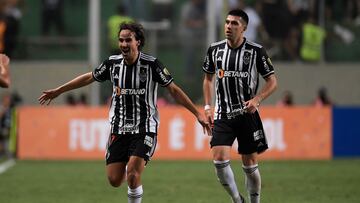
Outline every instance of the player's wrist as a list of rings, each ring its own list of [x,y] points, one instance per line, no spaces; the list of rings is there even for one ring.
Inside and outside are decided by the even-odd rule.
[[[211,106],[207,104],[204,106],[204,110],[206,111],[211,110]]]
[[[257,97],[257,101],[256,105],[259,106],[260,106],[261,103],[263,99],[259,94]]]

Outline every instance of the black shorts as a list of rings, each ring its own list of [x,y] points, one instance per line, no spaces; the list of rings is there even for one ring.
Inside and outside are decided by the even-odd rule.
[[[118,162],[128,162],[131,155],[132,156],[137,156],[143,158],[147,163],[151,158],[154,153],[156,147],[157,141],[157,135],[154,133],[147,133],[145,134],[118,134],[120,135],[114,134],[110,135],[106,149],[106,163],[107,165],[111,163]]]
[[[244,115],[239,115],[231,119],[223,119],[214,121],[213,135],[210,143],[211,147],[216,146],[232,146],[235,139],[237,139],[238,143],[238,154],[250,154],[255,152],[260,153],[268,149],[268,146],[263,127],[260,117],[257,111],[252,114],[248,113],[242,114]]]

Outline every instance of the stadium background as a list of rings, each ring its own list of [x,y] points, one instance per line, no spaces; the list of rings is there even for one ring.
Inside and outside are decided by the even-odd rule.
[[[59,35],[53,31],[47,38],[41,35],[41,0],[36,0],[25,1],[20,8],[23,14],[17,47],[11,60],[11,71],[12,83],[8,91],[19,96],[22,100],[17,107],[13,119],[10,143],[11,149],[17,156],[17,164],[0,175],[0,200],[6,202],[22,202],[26,199],[32,202],[46,202],[55,191],[49,190],[50,196],[32,195],[32,182],[39,181],[35,186],[41,189],[47,188],[45,178],[62,185],[58,188],[65,196],[51,202],[107,202],[89,193],[90,199],[78,196],[67,190],[70,179],[76,179],[77,170],[86,170],[98,166],[99,171],[91,171],[79,179],[85,183],[88,177],[99,176],[98,181],[105,181],[104,171],[100,170],[102,166],[103,144],[100,137],[107,132],[100,130],[107,127],[103,123],[107,115],[106,99],[109,94],[107,84],[99,85],[98,102],[93,102],[94,86],[86,87],[61,96],[49,107],[39,107],[36,100],[43,90],[57,86],[79,74],[94,69],[89,53],[89,0],[64,1],[64,17],[66,28],[65,35]],[[264,195],[271,202],[341,202],[345,198],[347,202],[360,202],[360,196],[352,190],[360,185],[359,162],[360,149],[357,145],[360,140],[358,124],[360,120],[359,62],[360,50],[360,26],[346,21],[342,17],[346,12],[340,1],[334,1],[334,22],[324,24],[327,33],[322,60],[315,63],[307,63],[300,60],[290,60],[280,53],[272,56],[279,82],[279,90],[264,102],[261,112],[269,127],[270,141],[279,147],[278,133],[282,134],[286,145],[291,147],[284,150],[271,149],[269,155],[264,155],[264,183],[273,184],[264,186]],[[206,138],[200,138],[203,148],[197,152],[195,139],[199,133],[194,120],[180,108],[172,105],[160,106],[162,122],[160,148],[150,168],[161,170],[170,177],[166,170],[184,174],[179,168],[195,168],[193,172],[195,177],[204,172],[207,176],[200,179],[212,187],[217,188],[217,192],[199,189],[200,194],[195,202],[203,202],[210,194],[221,193],[213,177],[206,146]],[[179,33],[181,8],[187,0],[173,0],[168,28],[156,32],[157,39],[155,44],[149,39],[154,32],[147,30],[148,43],[144,50],[150,54],[156,51],[156,55],[165,63],[177,82],[201,108],[202,103],[201,92],[202,64],[206,41],[202,50],[197,48],[196,57],[198,66],[193,68],[192,75],[197,79],[191,80],[185,68],[185,59],[182,53]],[[106,44],[106,23],[109,17],[115,13],[115,5],[122,1],[107,0],[100,2],[100,55],[98,61],[105,59],[109,54]],[[158,21],[156,1],[145,0],[132,2],[134,19],[150,22]],[[319,87],[325,87],[335,104],[331,106],[319,107],[313,105]],[[83,124],[79,122],[75,125],[88,127],[94,124],[93,132],[78,130],[77,141],[71,145],[71,121],[85,120]],[[335,33],[332,25],[338,24],[355,36],[351,43],[346,43]],[[277,104],[285,90],[291,91],[294,97],[295,107],[279,107]],[[88,98],[89,106],[78,105],[74,106],[67,103],[70,95],[78,99],[83,93]],[[291,182],[303,182],[297,192],[289,191],[290,196],[282,196],[277,190],[286,191],[292,187]],[[22,182],[24,195],[18,197],[12,192],[17,185],[9,182]],[[181,193],[190,193],[180,186],[187,183],[177,179],[168,179],[179,183],[174,186]],[[164,179],[160,188],[176,196],[176,192],[165,189],[168,183]],[[152,171],[145,178],[145,182],[162,178],[151,175]],[[60,179],[53,179],[52,173],[63,173]],[[286,174],[285,178],[273,174],[278,170]],[[166,100],[167,94],[160,87],[160,96]],[[38,179],[32,179],[26,170],[38,175]],[[50,170],[49,175],[38,173],[44,168]],[[172,129],[184,129],[181,134],[174,134]],[[104,182],[103,193],[111,195]],[[156,195],[147,202],[157,202]],[[159,196],[165,203],[171,200]],[[211,201],[218,202],[227,197],[223,197]],[[281,171],[280,167],[289,168],[289,171]],[[313,180],[307,182],[306,177],[312,176]],[[7,158],[0,158],[0,162],[7,162]],[[180,198],[177,202],[184,202],[187,198]],[[224,0],[222,10],[226,10],[226,4]],[[70,146],[82,148],[74,151]],[[337,183],[341,186],[335,187],[328,186]],[[242,179],[241,173],[237,173],[238,179]],[[192,163],[183,160],[198,160]],[[284,185],[278,189],[276,183]],[[117,192],[118,197],[126,193]],[[308,172],[320,170],[315,174]],[[71,159],[75,162],[62,161]],[[75,188],[80,193],[85,191]],[[325,182],[326,176],[331,177]]]

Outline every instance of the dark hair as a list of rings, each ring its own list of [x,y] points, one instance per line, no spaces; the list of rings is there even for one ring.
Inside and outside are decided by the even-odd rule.
[[[228,15],[229,15],[241,17],[246,23],[247,25],[249,21],[249,18],[247,14],[243,10],[239,9],[235,9],[230,11],[229,10]]]
[[[135,39],[139,41],[140,41],[139,50],[141,50],[143,46],[144,48],[145,42],[145,38],[144,29],[142,25],[138,23],[134,22],[125,22],[120,25],[120,30],[119,28],[118,36],[119,36],[121,31],[124,30],[129,30],[135,34]]]

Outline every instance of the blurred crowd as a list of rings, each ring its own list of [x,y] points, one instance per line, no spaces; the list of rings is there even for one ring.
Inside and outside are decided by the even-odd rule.
[[[251,19],[246,33],[247,38],[266,46],[269,54],[276,60],[295,61],[308,61],[312,62],[322,60],[324,55],[321,51],[326,43],[333,40],[347,44],[351,44],[356,40],[360,27],[360,0],[344,0],[340,1],[332,0],[220,0],[213,1],[216,5],[217,10],[214,14],[217,19],[218,32],[216,35],[219,40],[222,36],[223,17],[225,11],[235,8],[241,8],[245,10]],[[156,22],[166,20],[171,23],[170,29],[163,31],[166,35],[163,40],[158,40],[159,46],[163,43],[173,43],[169,39],[178,38],[185,58],[187,67],[196,64],[194,49],[202,53],[205,48],[207,33],[207,7],[210,1],[202,0],[153,0],[149,1],[139,0],[112,0],[117,3],[110,7],[117,9],[106,11],[106,19],[100,21],[106,25],[101,27],[113,27],[101,34],[109,37],[114,35],[114,25],[124,20],[135,20]],[[36,0],[40,12],[34,13],[30,10],[32,7],[27,0],[0,0],[0,51],[12,57],[14,50],[21,48],[17,45],[20,39],[27,43],[34,42],[26,37],[27,30],[20,30],[25,26],[21,25],[22,21],[29,23],[30,18],[23,18],[23,16],[37,16],[40,20],[37,33],[42,37],[55,36],[64,41],[61,37],[68,36],[74,37],[73,28],[72,21],[67,20],[72,12],[67,10],[71,7],[80,7],[82,1],[46,0]],[[17,54],[17,58],[26,57],[26,54]],[[113,42],[110,47],[113,54],[114,52]],[[37,43],[47,43],[45,39]],[[190,40],[194,43],[183,43]],[[83,5],[85,11],[88,5]],[[84,36],[88,30],[83,30]],[[31,47],[31,43],[26,46]]]
[[[153,54],[149,47],[152,41],[156,38],[156,46],[159,50],[157,55],[171,65],[179,82],[186,90],[190,90],[190,96],[197,99],[201,89],[193,89],[202,73],[201,68],[205,52],[208,44],[207,39],[209,2],[215,3],[216,12],[210,14],[216,16],[216,40],[223,40],[224,13],[230,9],[241,8],[249,15],[250,21],[245,34],[246,38],[263,45],[273,60],[313,63],[325,61],[335,61],[326,57],[331,52],[336,52],[348,56],[355,55],[351,60],[360,60],[356,55],[360,46],[359,42],[360,26],[360,0],[219,0],[213,1],[199,0],[109,0],[110,6],[100,1],[102,17],[101,22],[101,58],[118,53],[117,44],[117,32],[118,26],[121,22],[134,20],[142,22],[161,22],[166,21],[171,25],[166,28],[152,28],[146,30],[148,41],[144,51]],[[0,0],[0,53],[4,53],[14,60],[63,59],[70,54],[72,59],[87,60],[87,30],[88,23],[81,23],[70,15],[82,16],[85,21],[87,20],[86,12],[81,15],[77,14],[88,10],[89,1],[83,0],[66,1],[62,0],[38,0],[34,1],[16,0]],[[66,46],[62,43],[77,37],[83,37],[84,41],[76,41],[70,46]],[[106,103],[110,93],[102,93],[101,103]],[[330,46],[335,43],[339,44],[346,48]],[[82,33],[75,33],[74,28],[79,28]],[[350,54],[342,53],[342,50],[347,50]],[[54,42],[54,46],[48,45]],[[101,89],[109,89],[107,86]],[[54,40],[45,40],[49,38]]]

